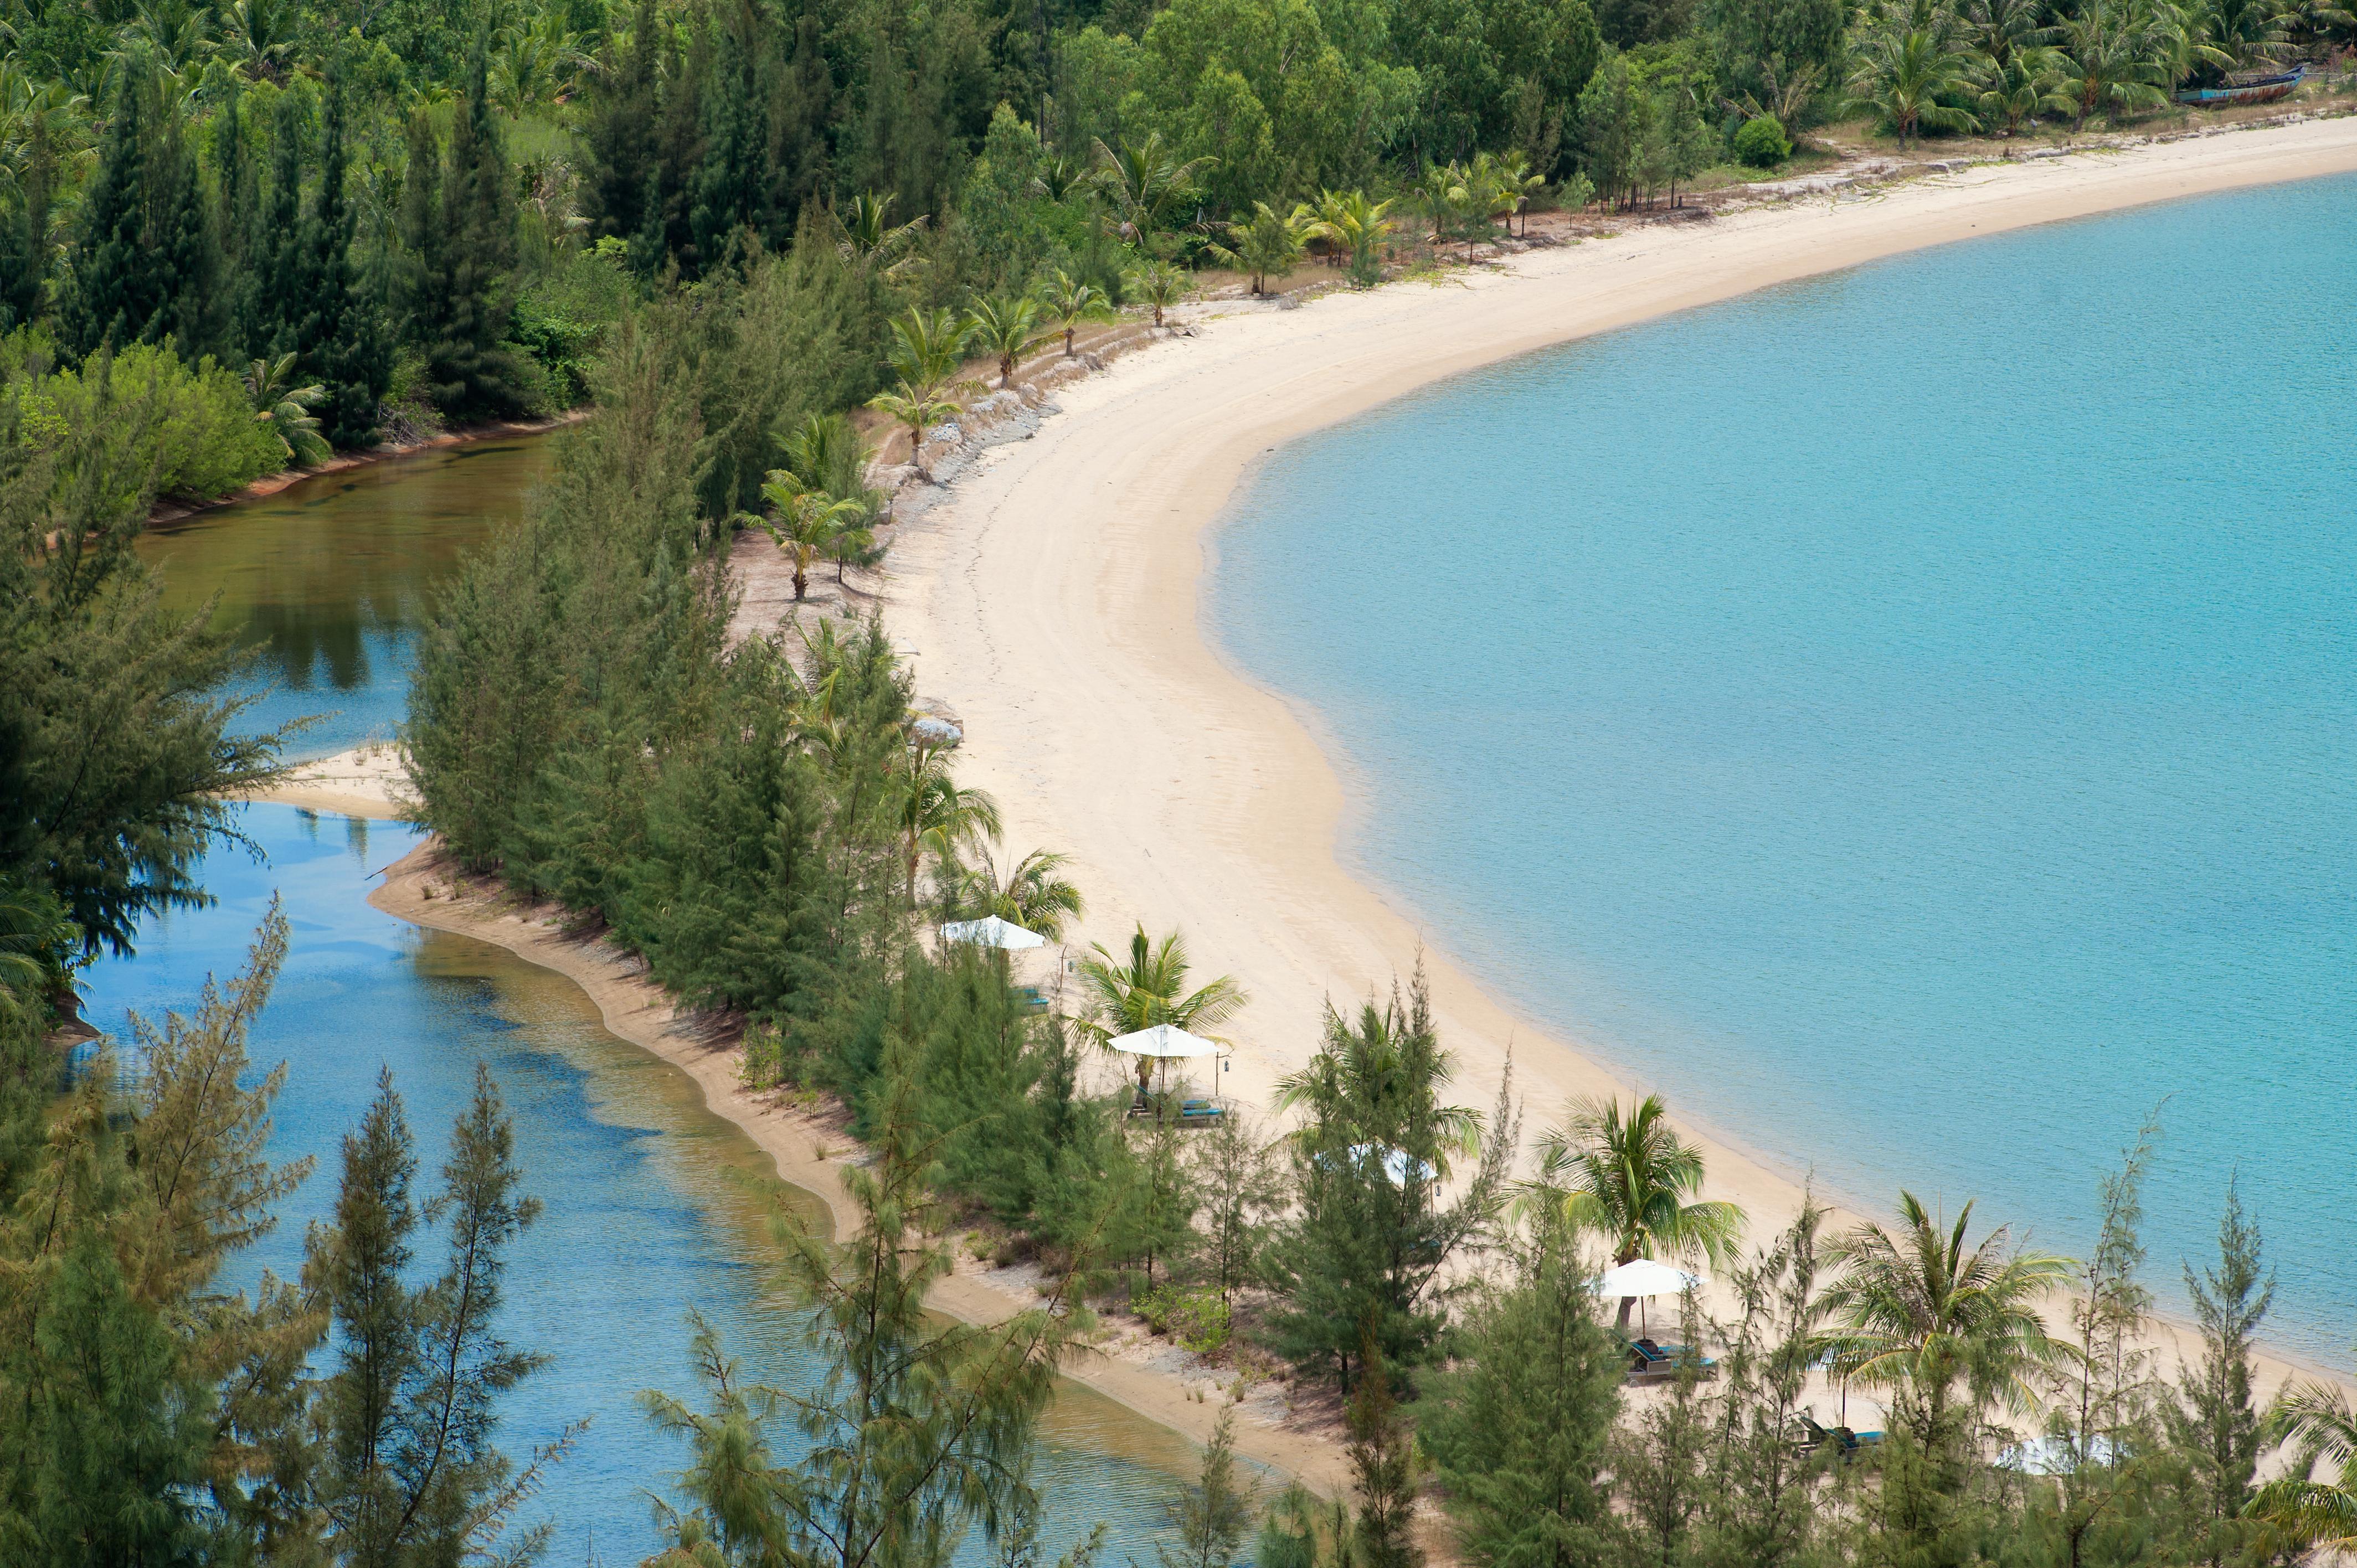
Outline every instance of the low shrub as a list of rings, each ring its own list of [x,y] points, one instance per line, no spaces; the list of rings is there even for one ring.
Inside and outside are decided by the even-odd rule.
[[[240,377],[206,357],[190,367],[166,346],[140,345],[92,356],[77,370],[57,369],[47,338],[33,329],[21,329],[0,345],[0,377],[19,415],[18,439],[41,446],[70,432],[102,431],[111,448],[106,471],[145,479],[157,494],[200,499],[217,499],[284,465],[285,446],[270,425],[259,420]]]
[[[1792,155],[1792,145],[1781,123],[1774,116],[1760,115],[1745,121],[1733,138],[1733,152],[1738,160],[1746,166],[1757,168],[1770,168],[1781,164]]]
[[[1214,1290],[1189,1291],[1164,1285],[1132,1297],[1132,1309],[1157,1333],[1172,1337],[1185,1348],[1199,1355],[1216,1356],[1229,1346],[1232,1326],[1229,1304]]]
[[[545,402],[544,413],[576,407],[590,401],[589,380],[604,330],[627,314],[636,286],[622,265],[607,252],[583,252],[522,289],[514,304],[510,330],[511,341],[535,371],[531,392]]]

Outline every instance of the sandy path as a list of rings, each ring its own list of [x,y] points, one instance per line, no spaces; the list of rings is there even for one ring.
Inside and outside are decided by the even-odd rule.
[[[1221,1088],[1265,1106],[1274,1078],[1310,1057],[1326,997],[1347,1003],[1426,957],[1441,1028],[1460,1060],[1460,1098],[1486,1107],[1511,1042],[1529,1132],[1554,1122],[1570,1098],[1628,1087],[1593,1058],[1493,1001],[1448,955],[1452,933],[1423,931],[1337,865],[1336,837],[1348,804],[1340,780],[1297,714],[1221,662],[1198,630],[1199,582],[1208,560],[1204,534],[1253,461],[1279,444],[1453,373],[1577,337],[1922,246],[2147,202],[2357,168],[2357,120],[2344,119],[2092,156],[1974,169],[1896,188],[1869,200],[1788,206],[1530,254],[1458,284],[1332,295],[1297,311],[1243,311],[1059,392],[1063,411],[1028,440],[991,452],[895,549],[888,615],[924,696],[946,699],[968,726],[959,775],[997,796],[1015,852],[1039,845],[1066,851],[1091,906],[1082,938],[1119,946],[1135,922],[1185,932],[1200,975],[1234,974],[1254,999],[1232,1030],[1241,1048]],[[1695,1130],[1713,1143],[1712,1186],[1751,1208],[1756,1236],[1794,1210],[1806,1150],[1758,1156],[1713,1129]]]

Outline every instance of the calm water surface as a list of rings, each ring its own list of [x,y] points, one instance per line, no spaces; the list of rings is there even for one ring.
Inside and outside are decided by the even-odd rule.
[[[193,609],[218,595],[216,626],[238,631],[260,657],[242,688],[259,696],[247,723],[267,728],[304,715],[325,715],[300,736],[290,756],[329,755],[372,738],[390,738],[404,717],[415,627],[422,623],[429,594],[472,545],[521,516],[529,489],[546,472],[554,450],[550,436],[443,448],[303,481],[266,499],[209,512],[145,533],[138,553],[162,573],[167,604]]]
[[[501,1442],[517,1457],[584,1416],[589,1430],[526,1516],[557,1521],[550,1563],[636,1563],[655,1545],[648,1496],[684,1463],[684,1447],[654,1434],[633,1402],[641,1388],[694,1394],[688,1313],[704,1313],[751,1374],[781,1388],[810,1387],[817,1367],[772,1279],[766,1205],[748,1181],[774,1170],[736,1127],[709,1112],[687,1075],[608,1033],[576,985],[490,945],[410,926],[366,905],[374,875],[416,843],[414,829],[260,805],[242,809],[242,823],[266,858],[221,849],[202,868],[217,906],[149,923],[135,959],[105,961],[90,972],[85,1016],[122,1039],[126,1009],[152,1015],[191,1005],[206,975],[234,972],[274,891],[292,923],[291,956],[251,1046],[256,1063],[291,1068],[275,1117],[274,1158],[317,1157],[320,1168],[284,1208],[277,1231],[240,1261],[240,1283],[298,1269],[305,1228],[332,1209],[339,1145],[391,1067],[420,1144],[420,1194],[436,1189],[451,1125],[470,1095],[476,1062],[490,1062],[516,1116],[519,1163],[546,1210],[515,1257],[501,1334],[554,1358],[509,1405]],[[182,603],[221,592],[228,624],[247,627],[281,688],[265,700],[274,721],[336,701],[345,714],[307,749],[328,751],[399,722],[413,632],[430,589],[465,547],[520,513],[524,489],[545,469],[545,446],[470,448],[309,483],[269,502],[222,510],[146,544]],[[1174,1477],[1192,1467],[1191,1450],[1172,1434],[1080,1387],[1060,1386],[1039,1475],[1049,1509],[1042,1542],[1052,1559],[1102,1519],[1112,1530],[1112,1561],[1149,1560]],[[815,1198],[789,1193],[801,1213],[823,1217]],[[978,1537],[962,1561],[985,1561]]]
[[[2357,1325],[2357,1219],[2343,1193],[2357,1150],[2357,182],[2337,177],[1975,241],[1769,292],[1467,375],[1275,453],[1219,532],[1205,619],[1237,664],[1310,710],[1355,791],[1345,854],[1505,995],[1795,1172],[1884,1208],[1901,1183],[1953,1208],[1968,1197],[2064,1250],[2088,1241],[2094,1182],[2147,1113],[2167,1100],[2147,1223],[2154,1283],[2176,1300],[2179,1257],[2208,1254],[2227,1176],[2237,1170],[2283,1274],[2275,1334],[2286,1346],[2344,1364]]]

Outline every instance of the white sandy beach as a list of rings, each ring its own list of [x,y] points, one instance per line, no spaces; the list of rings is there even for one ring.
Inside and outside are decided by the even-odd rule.
[[[1314,1052],[1327,998],[1347,1004],[1426,958],[1444,1038],[1458,1055],[1462,1101],[1487,1107],[1511,1042],[1527,1133],[1555,1121],[1569,1099],[1632,1087],[1582,1047],[1497,1004],[1455,962],[1456,933],[1426,929],[1341,870],[1335,849],[1351,802],[1300,714],[1222,661],[1198,626],[1208,530],[1254,459],[1286,441],[1452,374],[1555,343],[1909,250],[2149,202],[2357,168],[2357,119],[2341,119],[2070,158],[1972,169],[1898,187],[1867,200],[1800,203],[1520,256],[1496,272],[1320,299],[1300,310],[1243,309],[1059,392],[1062,411],[1029,439],[990,452],[895,549],[889,625],[914,662],[919,693],[945,700],[967,725],[959,774],[998,798],[1016,853],[1039,845],[1066,852],[1090,907],[1081,940],[1122,945],[1135,922],[1185,932],[1199,975],[1234,974],[1253,998],[1231,1030],[1240,1049],[1221,1090],[1265,1106],[1274,1079]],[[1756,1236],[1795,1210],[1808,1150],[1749,1154],[1722,1130],[1694,1129],[1713,1145],[1712,1185],[1751,1210]]]
[[[1486,1109],[1511,1044],[1528,1134],[1554,1121],[1572,1098],[1634,1088],[1587,1049],[1500,1006],[1453,960],[1454,933],[1424,929],[1341,869],[1335,852],[1350,800],[1299,714],[1221,661],[1200,633],[1198,606],[1209,528],[1254,460],[1285,441],[1456,372],[1585,335],[1912,249],[2120,208],[2280,180],[2357,171],[2357,117],[1943,175],[1837,204],[1820,199],[1529,253],[1495,271],[1320,299],[1297,311],[1245,306],[1056,392],[1061,411],[1028,439],[985,453],[894,547],[888,615],[896,642],[913,658],[920,695],[946,701],[967,728],[959,774],[998,798],[1012,847],[1063,850],[1091,907],[1078,942],[1124,943],[1134,922],[1185,931],[1199,975],[1234,974],[1253,997],[1231,1032],[1240,1047],[1221,1091],[1265,1107],[1275,1079],[1310,1057],[1327,999],[1347,1004],[1426,959],[1443,1035],[1460,1060],[1460,1099]],[[422,898],[398,876],[376,901],[409,918],[491,937],[589,984],[616,1031],[689,1067],[713,1105],[772,1151],[788,1178],[825,1187],[806,1166],[811,1133],[736,1090],[725,1062],[673,1048],[670,1009],[604,995],[598,977],[500,913]],[[1727,1130],[1695,1128],[1711,1149],[1712,1187],[1749,1208],[1758,1236],[1796,1208],[1808,1150],[1746,1151]],[[306,768],[275,797],[320,810],[391,816],[394,782],[385,758],[345,756]],[[1200,1437],[1210,1412],[1156,1374],[1102,1369],[1083,1377],[1144,1412]],[[1246,1452],[1332,1485],[1339,1459],[1298,1434],[1264,1428],[1247,1437]],[[2294,1367],[2271,1358],[2270,1387]]]

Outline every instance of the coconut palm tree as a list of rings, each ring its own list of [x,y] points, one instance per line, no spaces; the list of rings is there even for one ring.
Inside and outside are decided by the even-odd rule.
[[[231,62],[231,70],[250,81],[276,81],[285,73],[287,60],[296,48],[296,8],[284,0],[230,0],[217,8],[221,32],[220,54]]]
[[[2040,1298],[2067,1283],[2072,1265],[2066,1258],[2008,1250],[2008,1230],[2002,1225],[1968,1248],[1971,1202],[1945,1230],[1913,1194],[1901,1191],[1896,1231],[1866,1222],[1835,1240],[1826,1256],[1837,1272],[1824,1301],[1833,1325],[1815,1343],[1835,1376],[1897,1394],[1893,1408],[1928,1452],[1949,1437],[1959,1389],[1975,1410],[1994,1402],[2018,1414],[2035,1408],[2035,1380],[2068,1359],[2070,1346],[2050,1337],[2037,1308]]]
[[[2268,1416],[2268,1437],[2290,1449],[2291,1472],[2260,1487],[2244,1509],[2262,1528],[2261,1548],[2270,1560],[2312,1552],[2326,1554],[2357,1551],[2357,1414],[2344,1391],[2312,1381],[2297,1381],[2286,1389]],[[2330,1467],[2332,1480],[2315,1478],[2319,1465]]]
[[[1066,918],[1077,918],[1084,913],[1084,901],[1078,888],[1060,875],[1067,857],[1046,850],[1033,850],[1002,872],[991,852],[982,851],[978,864],[965,871],[959,898],[962,918],[977,918],[996,916],[1055,941],[1062,938]]]
[[[786,466],[767,475],[770,482],[785,487],[791,494],[815,493],[829,501],[856,502],[855,513],[838,515],[830,542],[841,584],[847,562],[857,559],[864,564],[873,543],[872,522],[883,505],[884,496],[866,484],[866,474],[874,452],[847,417],[841,414],[809,414],[785,440]]]
[[[2007,138],[2018,134],[2022,125],[2042,113],[2068,112],[2072,104],[2061,88],[2052,48],[2040,45],[2016,47],[2002,62],[1984,60],[1983,83],[1976,99],[1984,124],[1996,124]]]
[[[1075,355],[1074,336],[1077,325],[1082,320],[1100,318],[1110,313],[1110,303],[1103,292],[1091,284],[1076,281],[1065,271],[1058,268],[1038,285],[1038,298],[1050,328],[1062,334],[1065,359]]]
[[[974,345],[996,360],[1001,390],[1011,386],[1013,371],[1025,354],[1053,334],[1041,328],[1039,302],[1027,296],[1007,300],[982,300],[967,312],[966,321]]]
[[[1139,924],[1132,938],[1125,962],[1097,944],[1077,970],[1091,1008],[1076,1026],[1082,1034],[1103,1045],[1118,1036],[1164,1024],[1217,1039],[1207,1033],[1234,1015],[1248,1000],[1232,978],[1222,976],[1190,991],[1186,987],[1190,967],[1182,937],[1174,930],[1155,942]]]
[[[211,34],[212,15],[207,6],[136,5],[104,54],[124,69],[155,72],[167,91],[166,107],[177,109],[196,91],[216,47]]]
[[[1122,142],[1117,151],[1100,139],[1095,142],[1099,186],[1117,215],[1123,240],[1149,252],[1171,212],[1197,193],[1196,177],[1217,162],[1207,156],[1182,161],[1168,148],[1158,130],[1149,133],[1142,143]]]
[[[1029,193],[1060,204],[1067,200],[1075,191],[1085,190],[1096,171],[1081,158],[1069,154],[1060,153],[1047,158],[1028,185]]]
[[[756,520],[791,562],[795,602],[805,599],[808,568],[834,545],[844,530],[865,519],[866,506],[860,499],[832,497],[786,469],[770,470],[760,492],[774,510],[773,515]]]
[[[495,36],[496,50],[490,64],[489,83],[493,100],[513,116],[521,118],[568,91],[580,71],[595,65],[594,59],[582,48],[582,37],[565,27],[566,13],[552,6],[529,26],[500,27]]]
[[[1574,1231],[1597,1235],[1603,1240],[1616,1266],[1647,1256],[1672,1262],[1705,1258],[1717,1265],[1730,1256],[1747,1218],[1735,1203],[1698,1198],[1705,1175],[1702,1151],[1675,1133],[1659,1095],[1648,1095],[1626,1110],[1613,1098],[1577,1102],[1563,1126],[1541,1136],[1536,1175],[1523,1186],[1516,1206],[1553,1205]],[[1617,1322],[1625,1330],[1634,1299],[1622,1299]]]
[[[921,444],[923,429],[958,414],[961,406],[948,395],[953,392],[980,389],[981,382],[958,377],[972,328],[946,307],[925,311],[913,306],[890,323],[892,339],[887,358],[900,378],[898,387],[872,397],[867,403],[909,429],[911,440],[910,461],[921,479],[932,480],[922,461]]]
[[[1870,31],[1858,44],[1858,64],[1850,81],[1851,112],[1876,114],[1898,134],[1902,151],[1925,130],[1961,131],[1977,128],[1976,116],[1943,100],[1963,93],[1971,85],[1968,57],[1951,46],[1943,29],[1921,17]]]
[[[1163,328],[1166,308],[1186,298],[1195,291],[1192,276],[1186,270],[1167,262],[1150,260],[1124,274],[1124,287],[1132,297],[1152,307],[1154,328]]]
[[[256,358],[242,380],[259,421],[269,424],[282,441],[289,465],[315,467],[332,457],[332,449],[320,433],[320,423],[311,411],[326,399],[325,388],[318,384],[290,386],[297,356],[291,352],[273,359]]]
[[[909,461],[918,478],[931,484],[932,477],[922,462],[921,446],[924,429],[952,418],[962,412],[960,403],[936,395],[929,395],[905,381],[892,390],[870,397],[866,405],[883,413],[909,431],[911,446]]]
[[[2064,17],[2058,28],[2057,62],[2061,91],[2070,99],[2076,131],[2099,111],[2112,117],[2166,106],[2169,101],[2161,84],[2168,79],[2168,37],[2161,16],[2146,0],[2088,0],[2074,15]]]
[[[2208,0],[2193,8],[2187,29],[2222,73],[2273,63],[2287,48],[2287,29],[2279,7],[2271,0]]]
[[[892,341],[888,350],[888,360],[908,388],[929,397],[980,385],[976,382],[962,381],[958,376],[973,330],[970,324],[944,306],[927,311],[912,306],[890,322]]]
[[[1486,242],[1494,236],[1491,225],[1502,217],[1509,219],[1523,193],[1512,188],[1506,166],[1493,154],[1483,152],[1477,154],[1466,175],[1471,234],[1468,236]]]
[[[1485,153],[1476,157],[1477,169],[1483,173],[1494,193],[1491,215],[1504,215],[1510,226],[1515,214],[1524,214],[1523,234],[1527,232],[1527,212],[1532,195],[1542,188],[1545,182],[1544,175],[1532,173],[1525,155],[1517,152],[1502,157]],[[1488,167],[1480,169],[1485,158]]]
[[[1208,245],[1208,252],[1222,263],[1250,274],[1252,293],[1264,294],[1266,277],[1288,272],[1300,259],[1311,236],[1312,221],[1300,208],[1289,215],[1278,213],[1265,201],[1255,201],[1252,217],[1244,223],[1226,225],[1232,245]]]
[[[1965,0],[1959,12],[1964,38],[1981,58],[1985,70],[1996,75],[2011,66],[2018,54],[2051,43],[2053,29],[2042,21],[2048,9],[2044,0]]]
[[[1314,208],[1297,209],[1297,217],[1308,216],[1307,236],[1330,243],[1350,258],[1352,281],[1362,287],[1372,284],[1379,277],[1381,249],[1393,200],[1372,201],[1362,190],[1340,193],[1322,190]]]
[[[897,199],[896,195],[867,192],[854,197],[847,206],[834,214],[841,234],[837,248],[864,269],[881,269],[888,278],[905,270],[909,258],[901,255],[920,235],[927,218],[923,214],[896,226],[890,220],[890,210]]]
[[[941,748],[919,742],[909,748],[906,768],[894,780],[897,823],[902,836],[910,905],[916,907],[919,873],[923,857],[930,854],[942,868],[956,869],[963,854],[981,849],[1002,833],[1001,819],[996,800],[983,789],[958,786]]]
[[[2300,51],[2319,50],[2334,44],[2347,45],[2357,27],[2357,13],[2334,0],[2285,0],[2276,15],[2288,45]]]
[[[0,875],[0,1020],[10,1020],[28,1028],[40,1025],[47,1004],[64,990],[70,972],[68,966],[79,932],[52,897]]]
[[[1430,225],[1430,238],[1435,249],[1452,237],[1465,242],[1469,259],[1477,223],[1484,226],[1490,208],[1484,207],[1485,196],[1468,167],[1453,160],[1445,166],[1434,166],[1425,170],[1415,189],[1417,205],[1426,212]]]

